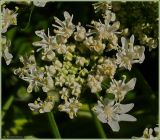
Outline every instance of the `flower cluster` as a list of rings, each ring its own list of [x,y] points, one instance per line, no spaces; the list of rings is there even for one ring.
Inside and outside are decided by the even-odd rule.
[[[2,9],[2,13],[1,17],[2,21],[2,28],[1,33],[4,33],[2,34],[6,33],[8,28],[12,25],[17,25],[17,14],[18,16],[17,12],[16,14],[17,8],[15,12],[6,8],[3,7]],[[11,53],[9,52],[9,48],[11,45],[11,41],[7,38],[5,37],[7,36],[2,35],[2,40],[1,42],[2,48],[1,52],[2,50],[2,56],[5,60],[7,65],[9,65],[11,62],[13,57]]]
[[[116,15],[111,10],[112,6],[111,3],[102,2],[94,4],[95,13],[102,12],[102,17],[103,21],[99,20],[97,21],[93,20],[89,26],[88,24],[89,30],[79,22],[76,26],[73,22],[73,15],[64,10],[64,21],[54,16],[55,23],[51,25],[55,27],[52,33],[48,27],[48,33],[43,29],[35,31],[35,33],[40,39],[31,44],[37,48],[30,56],[25,57],[21,56],[19,60],[23,63],[23,67],[15,69],[14,73],[29,84],[27,90],[28,93],[40,91],[45,93],[48,97],[43,101],[39,98],[32,103],[27,104],[32,111],[37,111],[41,113],[50,112],[55,106],[55,99],[53,95],[47,94],[52,90],[56,91],[60,98],[58,106],[59,111],[66,112],[72,120],[77,114],[82,105],[82,101],[81,98],[86,89],[94,94],[98,94],[103,90],[102,83],[106,81],[110,82],[110,86],[106,89],[105,97],[97,100],[98,104],[95,105],[92,110],[96,113],[99,120],[103,123],[108,123],[113,131],[119,131],[120,128],[118,122],[123,121],[136,121],[136,118],[126,113],[130,111],[134,107],[134,103],[126,104],[121,104],[127,93],[135,88],[136,78],[132,78],[129,82],[127,78],[124,74],[123,80],[116,80],[115,75],[118,69],[124,69],[131,70],[133,64],[143,62],[145,58],[144,53],[145,50],[143,46],[134,45],[134,35],[131,36],[129,41],[123,37],[122,32],[120,29],[120,22],[116,20]],[[41,61],[43,61],[42,65],[38,64],[33,54],[38,52],[41,54]],[[114,94],[114,99],[105,98],[108,93]],[[110,52],[114,55],[105,55]],[[119,39],[121,39],[121,44],[119,44]]]

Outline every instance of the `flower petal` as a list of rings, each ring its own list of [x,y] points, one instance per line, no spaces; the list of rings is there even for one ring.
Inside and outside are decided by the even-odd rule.
[[[102,113],[101,113],[96,117],[103,123],[107,123],[107,120],[104,114]]]
[[[127,40],[123,37],[121,37],[122,49],[127,49],[128,45]]]
[[[122,114],[130,111],[134,106],[134,104],[132,103],[128,104],[122,104],[118,105],[121,107],[119,107],[120,111],[119,109],[118,113]]]
[[[122,114],[120,115],[119,116],[119,121],[135,121],[138,120],[134,117],[128,114]]]
[[[134,41],[134,36],[133,34],[130,38],[130,43],[132,43],[133,45]]]
[[[136,81],[136,78],[132,78],[124,87],[124,89],[126,92],[127,93],[129,91],[134,89]]]
[[[110,120],[108,123],[114,132],[118,132],[120,129],[120,125],[119,127],[118,121],[114,120]]]

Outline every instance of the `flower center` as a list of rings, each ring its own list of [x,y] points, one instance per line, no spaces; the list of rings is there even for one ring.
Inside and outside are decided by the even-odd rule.
[[[111,119],[113,114],[113,109],[109,106],[105,106],[104,108],[104,112],[107,118],[107,119]]]

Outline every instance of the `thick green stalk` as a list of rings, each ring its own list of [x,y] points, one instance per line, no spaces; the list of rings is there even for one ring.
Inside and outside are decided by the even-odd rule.
[[[12,94],[8,99],[4,105],[2,109],[2,120],[3,118],[5,115],[5,114],[10,107],[14,99],[14,96]]]
[[[52,112],[48,112],[50,113],[47,113],[49,121],[53,135],[55,136],[53,137],[60,139],[61,137],[61,136],[59,132],[58,126],[57,126],[54,116]]]
[[[106,139],[107,138],[106,135],[105,131],[103,129],[102,125],[95,115],[91,108],[91,107],[89,104],[90,111],[92,115],[93,119],[95,123],[95,125],[101,138]]]

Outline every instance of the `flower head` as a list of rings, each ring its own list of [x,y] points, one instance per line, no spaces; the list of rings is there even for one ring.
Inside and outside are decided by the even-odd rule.
[[[134,107],[134,104],[123,104],[115,103],[114,100],[110,100],[106,98],[105,97],[104,101],[99,101],[98,99],[98,104],[94,106],[92,110],[96,113],[99,120],[103,123],[108,123],[109,125],[112,129],[112,130],[116,132],[119,131],[120,128],[119,123],[121,121],[137,121],[135,120],[137,119],[132,116],[128,114],[125,114],[129,111]]]

